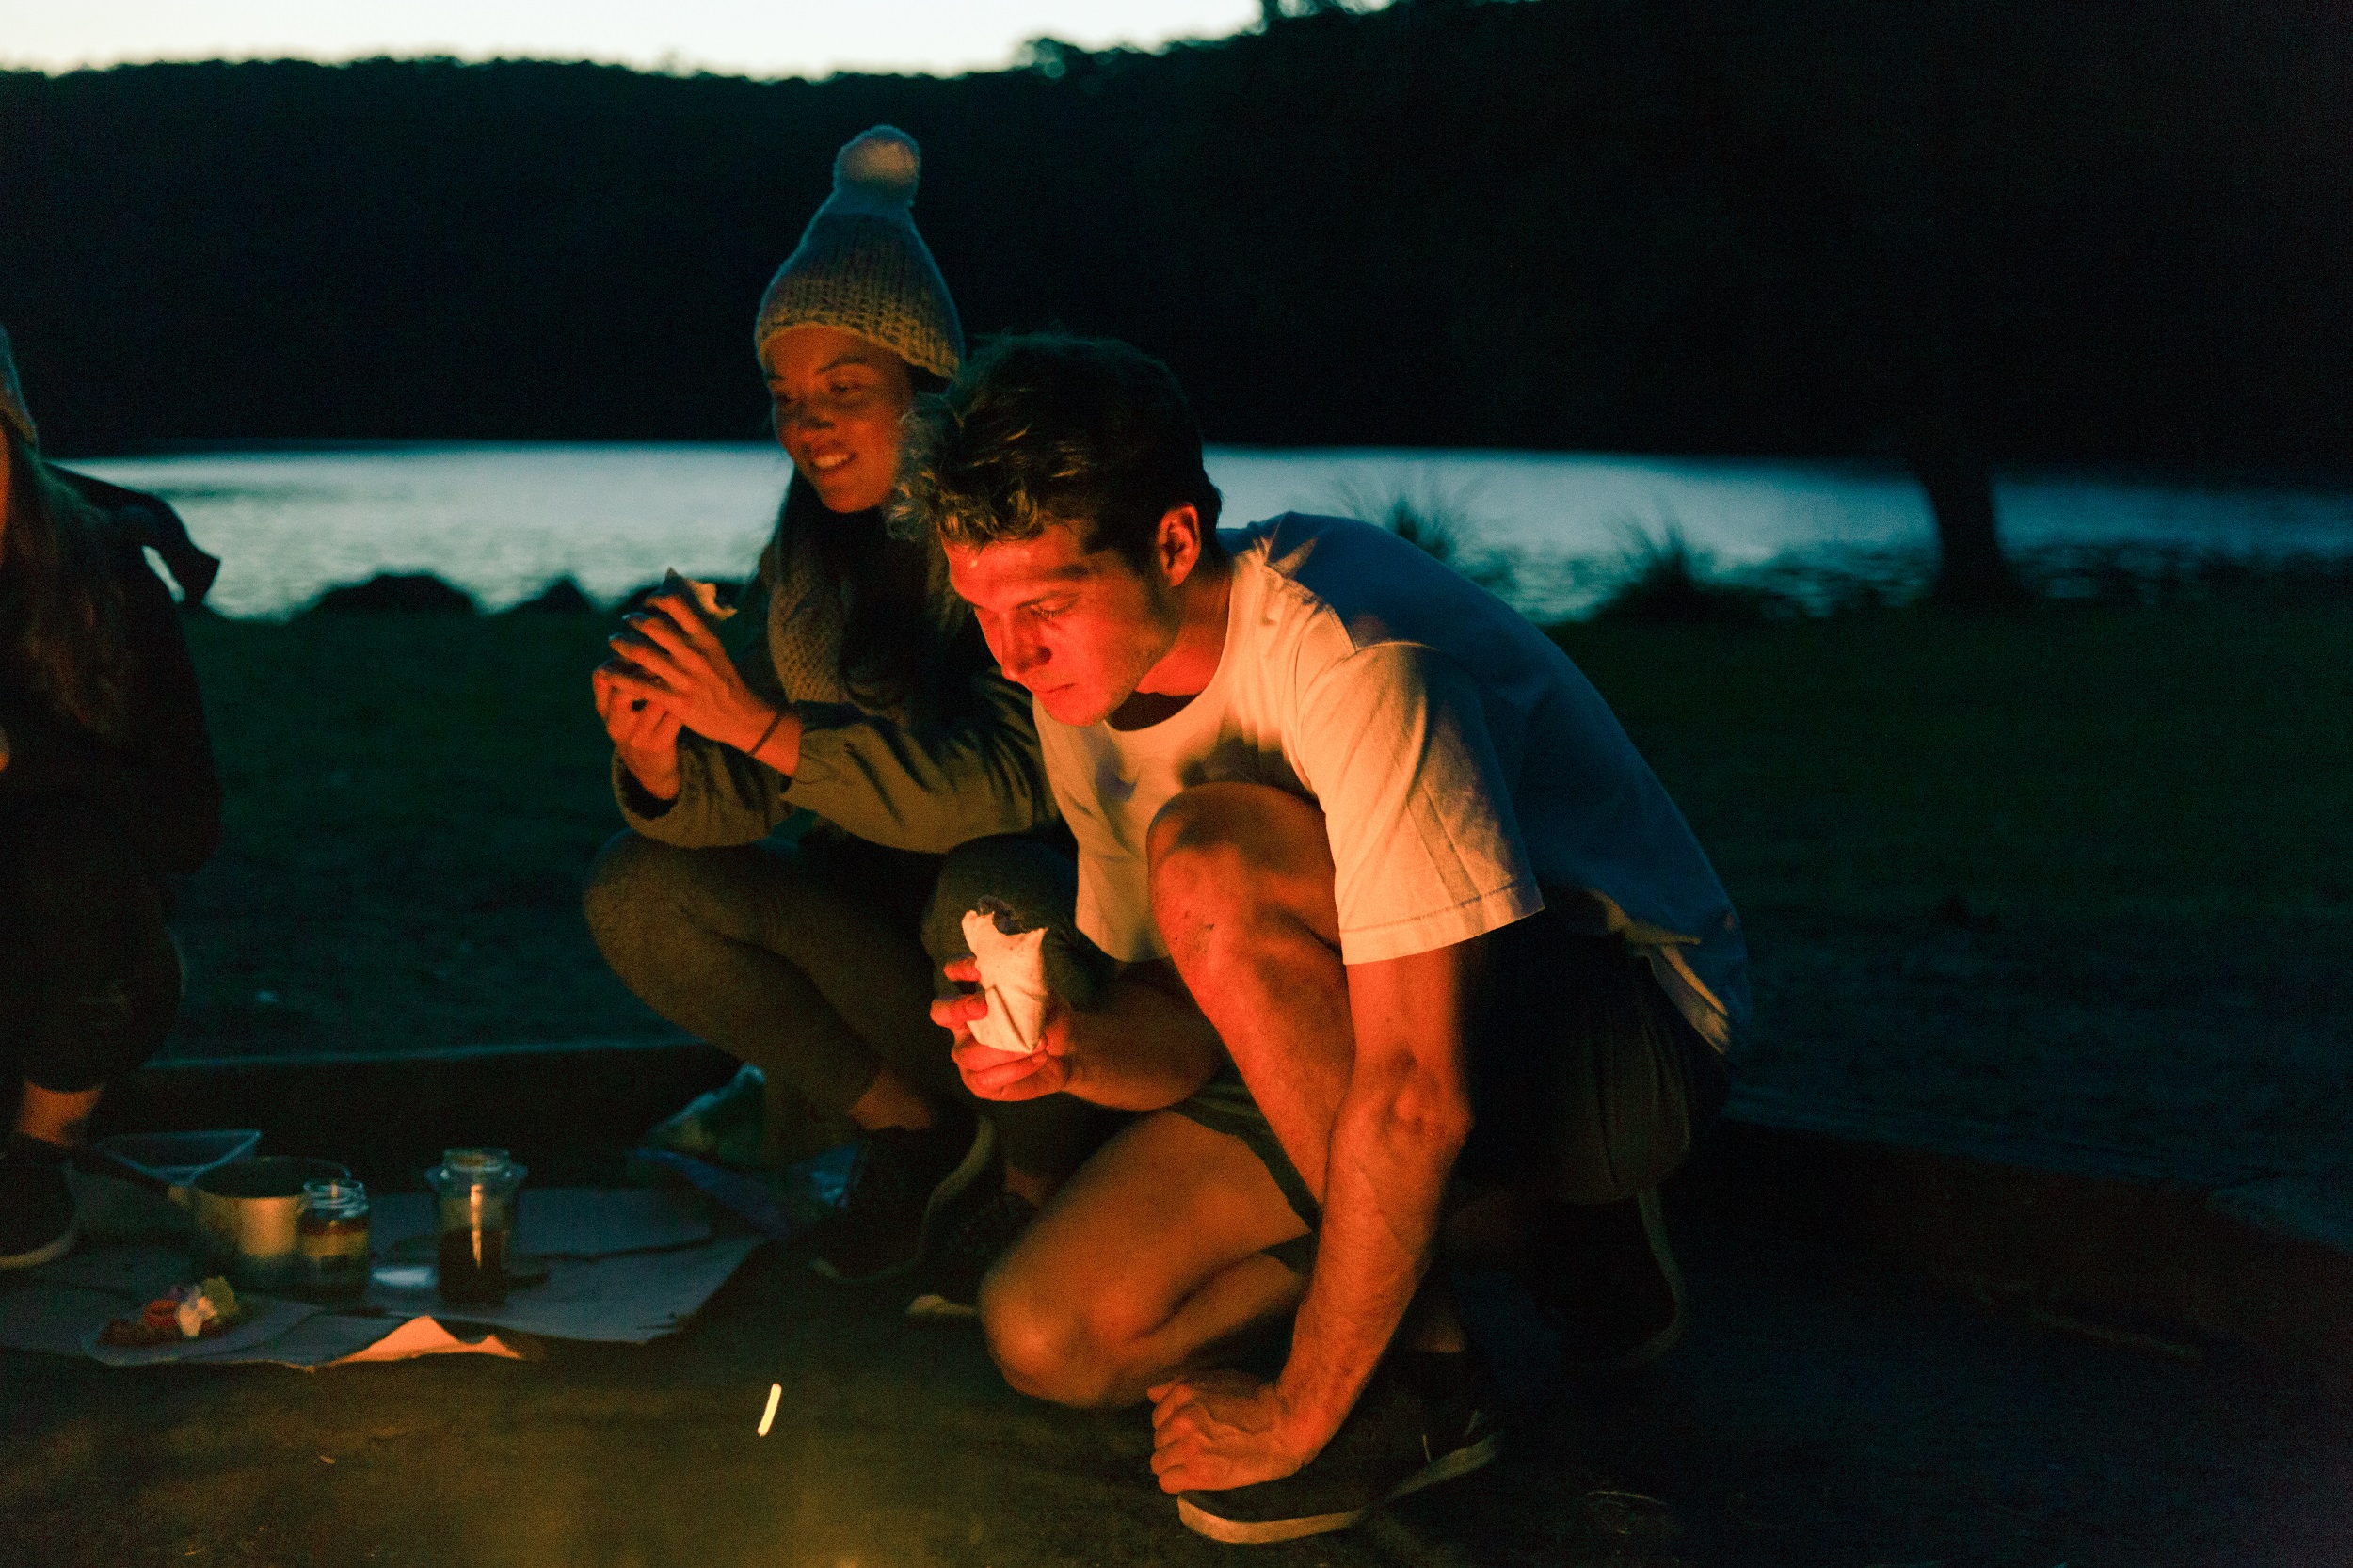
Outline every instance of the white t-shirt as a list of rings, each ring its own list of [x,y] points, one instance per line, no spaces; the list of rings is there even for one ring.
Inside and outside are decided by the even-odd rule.
[[[1559,901],[1582,929],[1624,934],[1701,1033],[1721,1048],[1748,1013],[1744,941],[1729,901],[1685,822],[1597,693],[1552,641],[1502,602],[1392,534],[1359,522],[1290,514],[1221,536],[1235,566],[1225,640],[1212,682],[1171,718],[1140,729],[1066,726],[1035,710],[1049,780],[1080,851],[1077,924],[1110,955],[1131,963],[1166,954],[1150,909],[1145,839],[1154,815],[1179,791],[1200,782],[1241,781],[1273,786],[1316,803],[1323,812],[1333,858],[1342,960],[1352,965],[1433,951],[1507,925]]]

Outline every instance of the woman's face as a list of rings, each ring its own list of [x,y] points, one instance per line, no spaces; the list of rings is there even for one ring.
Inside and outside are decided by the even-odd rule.
[[[832,327],[805,325],[787,328],[769,339],[764,355],[777,438],[802,475],[831,512],[851,513],[880,505],[894,484],[903,422],[914,397],[907,365],[898,356],[868,340]]]

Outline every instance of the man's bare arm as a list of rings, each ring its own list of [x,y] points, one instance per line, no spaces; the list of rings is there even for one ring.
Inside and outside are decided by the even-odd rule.
[[[1460,944],[1403,958],[1353,966],[1347,971],[1357,1050],[1353,1073],[1333,1131],[1319,1253],[1278,1387],[1294,1439],[1314,1453],[1336,1432],[1397,1330],[1433,1255],[1445,1183],[1471,1128],[1465,1031],[1478,944]]]
[[[1319,1254],[1294,1327],[1290,1355],[1278,1381],[1269,1385],[1227,1373],[1182,1380],[1155,1388],[1156,1472],[1164,1490],[1229,1488],[1289,1475],[1314,1458],[1338,1429],[1399,1328],[1433,1255],[1444,1185],[1470,1128],[1465,1035],[1468,997],[1485,951],[1482,940],[1405,958],[1348,967],[1346,973],[1356,1054],[1330,1136]]]

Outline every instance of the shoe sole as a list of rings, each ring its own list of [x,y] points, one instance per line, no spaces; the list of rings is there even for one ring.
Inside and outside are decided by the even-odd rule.
[[[50,1262],[70,1253],[78,1241],[78,1228],[70,1226],[64,1234],[40,1246],[26,1252],[0,1257],[0,1271],[29,1269]]]
[[[1498,1432],[1450,1451],[1402,1481],[1377,1502],[1356,1510],[1282,1520],[1233,1521],[1210,1513],[1180,1496],[1178,1503],[1179,1521],[1202,1536],[1229,1544],[1260,1544],[1276,1543],[1351,1528],[1379,1508],[1425,1488],[1475,1472],[1498,1458],[1501,1437]]]
[[[980,1315],[976,1305],[954,1301],[936,1292],[927,1292],[913,1299],[905,1309],[904,1316],[907,1320],[928,1322],[956,1322],[977,1320]]]
[[[847,1286],[863,1286],[888,1282],[911,1274],[928,1255],[935,1239],[935,1224],[939,1212],[962,1195],[992,1164],[996,1153],[993,1125],[984,1117],[977,1120],[975,1136],[962,1161],[937,1183],[926,1204],[919,1228],[917,1244],[912,1256],[875,1272],[855,1276],[843,1275],[828,1259],[810,1258],[810,1270],[831,1282]]]
[[[1570,1361],[1567,1368],[1573,1375],[1594,1376],[1619,1375],[1641,1369],[1663,1356],[1679,1342],[1685,1331],[1687,1318],[1685,1283],[1665,1232],[1658,1190],[1655,1187],[1643,1190],[1637,1197],[1638,1211],[1650,1252],[1668,1283],[1674,1311],[1668,1324],[1651,1337],[1616,1355],[1606,1358]]]

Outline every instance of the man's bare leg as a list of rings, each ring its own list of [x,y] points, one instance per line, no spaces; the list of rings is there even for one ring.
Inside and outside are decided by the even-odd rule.
[[[1152,824],[1147,846],[1155,919],[1186,985],[1225,1043],[1251,1093],[1314,1198],[1324,1201],[1331,1133],[1352,1077],[1355,1043],[1345,967],[1340,957],[1333,865],[1323,814],[1315,805],[1268,786],[1215,782],[1192,788],[1173,799]],[[1446,1352],[1464,1348],[1461,1326],[1441,1286],[1426,1285],[1397,1342],[1416,1350]]]
[[[1283,1318],[1296,1307],[1305,1282],[1262,1249],[1303,1236],[1306,1229],[1259,1160],[1241,1141],[1168,1111],[1133,1122],[1080,1168],[984,1280],[979,1305],[991,1353],[1016,1389],[1064,1404],[1104,1408],[1137,1402],[1149,1387],[1203,1366],[1246,1331]]]
[[[1224,783],[1198,786],[1174,798],[1154,822],[1147,840],[1154,915],[1176,968],[1235,1061],[1257,1103],[1312,1194],[1322,1201],[1330,1134],[1352,1075],[1353,1036],[1344,969],[1339,957],[1334,872],[1321,812],[1312,804],[1267,787]]]

